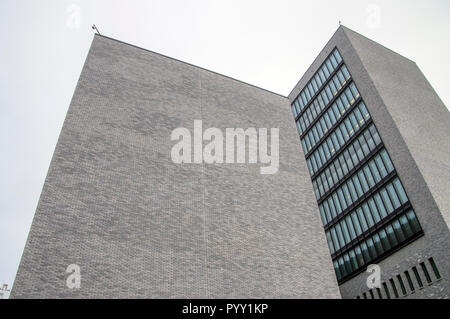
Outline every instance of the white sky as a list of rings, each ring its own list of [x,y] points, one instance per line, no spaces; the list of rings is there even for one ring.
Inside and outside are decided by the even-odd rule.
[[[339,19],[345,25],[415,61],[446,104],[450,105],[450,88],[447,81],[450,70],[450,0],[375,0],[311,1],[289,0],[256,1],[242,0],[205,0],[191,1],[149,0],[145,1],[91,0],[70,1],[60,0],[0,0],[0,11],[0,165],[0,282],[12,285],[53,152],[77,81],[93,37],[92,23],[96,23],[102,34],[180,59],[285,95],[289,93],[337,28]],[[79,8],[79,24],[77,18]]]

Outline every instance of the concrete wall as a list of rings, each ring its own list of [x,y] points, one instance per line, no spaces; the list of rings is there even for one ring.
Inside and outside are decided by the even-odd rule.
[[[206,70],[101,36],[96,35],[78,84],[57,145],[12,292],[13,298],[340,298],[340,296],[303,153],[300,146],[288,100],[278,95]],[[203,128],[280,128],[280,171],[275,175],[260,175],[259,164],[223,165],[175,164],[170,160],[172,130],[179,127],[192,128],[195,119],[203,120]],[[66,266],[77,263],[81,268],[81,289],[70,290],[66,286]]]
[[[417,240],[379,263],[383,273],[382,280],[386,280],[414,266],[430,257],[434,258],[440,269],[444,279],[407,296],[413,298],[428,298],[449,297],[450,262],[448,252],[450,241],[448,226],[443,217],[448,218],[449,195],[448,191],[450,150],[449,143],[450,124],[448,112],[414,63],[345,27],[340,27],[288,97],[292,102],[334,48],[338,48],[363,98],[408,195],[426,236]],[[353,298],[367,291],[366,282],[367,275],[363,273],[339,286],[343,298]]]

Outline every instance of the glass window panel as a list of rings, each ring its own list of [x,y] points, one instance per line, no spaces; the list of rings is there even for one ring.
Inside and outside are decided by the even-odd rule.
[[[334,110],[336,114],[337,112],[336,117],[338,119],[340,119],[342,116],[346,111],[346,110],[345,106],[340,98],[339,98],[333,106],[333,110]]]
[[[387,210],[388,210],[389,214],[390,213],[394,211],[394,208],[392,204],[385,188],[381,190],[381,194]]]
[[[393,228],[397,238],[400,243],[404,241],[405,241],[406,238],[400,223],[398,220],[395,220],[392,224]]]
[[[356,255],[354,250],[352,250],[349,252],[350,262],[352,266],[353,270],[355,270],[359,268],[359,265],[357,260]]]
[[[368,130],[367,130],[364,132],[364,136],[367,142],[367,144],[370,150],[372,150],[376,148],[376,146],[375,144],[372,136]]]
[[[323,83],[318,73],[314,76],[314,78],[317,84],[318,88],[320,88],[321,87]]]
[[[377,207],[382,219],[384,219],[388,214],[386,207],[383,202],[381,198],[380,193],[378,193],[373,196],[375,197],[373,197],[377,206]]]
[[[378,167],[378,171],[379,171],[382,178],[386,177],[388,173],[388,172],[385,167],[380,155],[378,155],[375,157],[375,161]]]
[[[377,145],[381,143],[381,139],[379,135],[377,130],[376,130],[375,126],[371,126],[370,129],[370,131],[374,138],[374,140]]]
[[[376,166],[374,161],[371,161],[369,164],[369,166],[373,175],[373,176],[375,179],[376,183],[380,182],[381,181],[381,177]]]
[[[388,172],[385,167],[380,155],[378,155],[375,157],[375,161],[378,167],[380,174],[383,178],[387,176]]]
[[[348,134],[344,134],[344,138],[347,142],[354,133],[354,130],[349,119],[347,117],[344,121],[347,133]]]
[[[354,270],[351,263],[350,262],[350,258],[348,253],[343,256],[344,260],[345,267],[346,267],[348,272],[350,273],[354,271]]]
[[[358,176],[361,183],[361,185],[363,189],[364,193],[368,192],[369,188],[369,184],[368,186],[366,179],[362,170],[361,169],[358,173]]]
[[[315,92],[319,91],[318,90],[318,86],[314,77],[311,81],[314,91]]]
[[[336,209],[332,198],[330,196],[327,201],[330,208],[331,214],[331,216],[329,216],[329,220],[331,223],[331,220],[335,218],[337,215]]]
[[[397,191],[397,193],[399,196],[402,204],[405,204],[408,200],[407,196],[401,184],[399,178],[395,179],[393,183],[395,188]]]
[[[390,250],[392,247],[389,241],[386,231],[384,229],[380,231],[379,234],[382,246],[383,246],[384,251]]]
[[[345,94],[342,94],[340,99],[342,102],[345,109],[345,110],[349,109],[351,105],[350,101]],[[341,113],[343,114],[342,111]]]
[[[373,259],[375,259],[378,255],[372,238],[370,238],[366,240],[367,245],[368,249],[369,252]]]
[[[346,224],[349,231],[350,236],[350,240],[354,240],[356,237],[356,232],[353,225],[351,218],[351,216],[347,216],[345,219]]]
[[[305,104],[311,100],[311,96],[309,90],[307,89],[304,90],[306,97],[306,102]]]
[[[331,230],[331,234],[333,242],[335,249],[335,250],[339,250],[341,247],[337,238],[337,236],[335,228],[332,228]]]
[[[319,207],[321,219],[322,219],[322,222],[324,226],[328,224],[326,216],[323,205],[320,205]]]
[[[339,202],[343,211],[344,210],[347,208],[347,204],[342,190],[340,187],[337,191],[337,192],[339,198]]]
[[[365,156],[363,150],[359,141],[360,140],[355,140],[354,144],[353,144],[356,150],[356,153],[358,157],[358,163],[362,161],[363,160]]]
[[[327,65],[323,65],[322,67],[322,71],[324,72],[326,79],[328,79],[330,75],[330,72],[326,66]]]
[[[372,227],[375,225],[375,220],[374,222],[373,217],[367,204],[368,203],[364,203],[362,206],[363,211],[366,218],[366,220],[370,229]]]
[[[362,197],[364,193],[364,192],[360,183],[359,179],[357,175],[356,175],[352,177],[352,180],[357,192],[358,198]]]
[[[326,236],[328,244],[331,254],[333,254],[335,251],[331,237],[329,230],[327,233],[326,231]]]
[[[348,272],[345,266],[344,265],[344,260],[342,257],[338,259],[339,267],[340,271],[343,276],[344,277],[348,275]]]
[[[364,135],[361,135],[358,139],[359,142],[362,148],[362,149],[364,156],[364,157],[368,155],[370,152],[369,146],[368,145],[364,137]]]
[[[342,62],[342,58],[340,54],[337,49],[335,50],[334,50],[333,54],[335,57],[338,63]]]
[[[348,205],[349,207],[353,202],[353,201],[350,194],[347,184],[343,184],[342,187],[341,187],[344,193],[344,195]]]
[[[336,67],[338,66],[338,63],[334,55],[331,55],[330,58],[331,63],[333,67],[333,70],[337,68]]]
[[[353,180],[349,180],[347,183],[349,191],[350,189],[350,194],[352,198],[352,203],[356,201],[357,201],[358,197],[359,198],[356,191],[355,187],[353,183]]]
[[[343,75],[342,70],[339,70],[337,73],[338,78],[341,85],[341,88],[346,82],[346,80],[344,74]]]
[[[373,238],[375,248],[376,248],[378,255],[379,255],[383,254],[385,250],[384,249],[381,243],[381,240],[379,234],[375,234],[372,238]]]
[[[339,180],[337,174],[334,164],[331,164],[329,169],[333,180],[333,184],[337,184]]]
[[[403,216],[401,216],[399,220],[401,224],[403,230],[407,238],[411,237],[413,234],[413,230],[412,230],[407,218],[404,214]]]
[[[346,66],[345,65],[341,68],[343,69],[341,69],[345,76],[347,80],[350,79],[351,76],[350,75],[348,70]]]
[[[371,189],[375,184],[375,181],[370,170],[369,166],[367,164],[363,169],[364,172],[367,179],[367,181]]]
[[[394,230],[393,225],[390,225],[386,227],[386,231],[388,239],[393,246],[397,246],[399,244],[397,238],[396,238]]]
[[[389,156],[387,153],[385,149],[380,153],[380,154],[383,159],[383,161],[386,166],[388,172],[390,172],[394,170],[394,168]]]
[[[324,73],[323,70],[324,69],[320,69],[318,74],[323,84],[326,80],[326,78]]]
[[[360,150],[359,142],[355,141],[350,145],[349,149],[353,162],[354,166],[358,165],[360,161],[358,157],[358,146]]]
[[[362,208],[358,208],[357,211],[358,216],[363,232],[367,231],[368,230],[368,226]]]
[[[349,170],[346,163],[347,163],[347,161],[344,155],[343,153],[343,155],[339,157],[339,162],[342,168],[343,174],[346,175],[349,171]]]
[[[389,184],[386,189],[395,209],[398,209],[401,205],[400,201],[395,191],[393,184]]]
[[[325,112],[324,119],[325,124],[326,122],[326,126],[328,129],[332,129],[330,128],[332,127],[334,123],[332,123],[332,121],[329,116],[329,112],[327,112],[326,114]]]
[[[337,261],[334,261],[333,265],[334,265],[335,272],[338,280],[339,280],[343,277],[341,273],[340,272],[339,265]]]
[[[309,158],[307,161],[308,168],[311,176],[312,174],[313,176],[313,168],[312,166],[311,161]]]
[[[350,104],[353,104],[354,103],[356,99],[353,95],[350,89],[346,89],[345,93],[350,102]]]
[[[306,140],[304,139],[301,140],[304,153],[307,154],[308,152],[308,148],[306,144]]]
[[[369,263],[369,262],[374,259],[370,256],[369,249],[366,243],[364,242],[360,245],[363,257],[364,257],[365,263]]]
[[[321,93],[322,98],[326,106],[327,105],[329,105],[327,104],[331,101],[330,100],[327,95],[325,91],[323,90]]]
[[[336,95],[337,94],[340,89],[341,91],[342,85],[339,79],[338,75],[335,75],[333,78],[334,86],[336,87],[336,91],[334,95]]]
[[[327,113],[327,118],[328,116],[331,126],[329,127],[332,127],[336,122],[337,121],[334,113],[332,109],[329,109]]]
[[[335,226],[339,241],[340,245],[340,247],[344,247],[345,245],[345,243],[342,230],[340,226],[340,224],[336,224],[336,226]]]
[[[329,136],[329,138],[327,138],[326,142],[330,151],[331,157],[335,155],[336,151],[336,149],[333,144],[332,140]]]
[[[334,96],[332,91],[331,90],[330,85],[328,85],[325,87],[325,91],[329,101],[331,101],[332,100]]]
[[[337,130],[335,131],[340,145],[342,147],[345,143],[344,137],[342,132],[341,131],[341,126],[335,129]]]
[[[416,216],[414,212],[415,211],[410,210],[407,214],[407,217],[411,226],[412,229],[415,233],[420,231],[421,229],[420,225]]]
[[[335,192],[332,196],[333,201],[335,205],[337,215],[339,215],[343,210],[338,197],[337,193]]]
[[[357,214],[355,211],[353,214],[352,212],[351,218],[353,222],[354,227],[355,227],[356,234],[357,236],[361,235],[363,231],[362,230],[360,223],[358,219]]]
[[[340,226],[343,232],[345,243],[346,244],[350,243],[350,234],[348,230],[347,226],[345,222],[345,220],[344,220],[340,222]]]
[[[361,267],[365,265],[365,263],[364,258],[360,247],[358,245],[355,249],[355,251],[356,257],[360,268]]]
[[[350,86],[351,92],[352,90],[353,95],[356,99],[359,98],[360,94],[356,87],[357,86],[353,83],[351,83]]]
[[[359,108],[362,114],[366,121],[367,120],[371,117],[370,116],[369,113],[364,103],[360,103],[359,106]]]
[[[373,198],[370,198],[367,203],[373,216],[374,220],[375,224],[376,223],[380,222],[382,218],[376,206]]]
[[[334,68],[330,60],[330,59],[326,61],[326,65],[330,73],[333,72]]]
[[[334,81],[333,82],[334,78],[329,82],[328,86],[330,89],[330,91],[333,96],[333,97],[337,94],[338,90],[338,86],[337,88]]]

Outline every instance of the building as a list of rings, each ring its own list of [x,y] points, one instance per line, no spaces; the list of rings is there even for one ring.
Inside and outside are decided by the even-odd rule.
[[[0,290],[0,299],[9,299],[10,294],[10,290],[8,289],[8,285],[4,284]]]
[[[14,298],[271,298],[341,298],[317,209],[305,160],[298,148],[299,141],[287,98],[192,65],[96,34],[75,91],[50,167],[12,292]],[[188,128],[192,133],[195,120],[202,120],[203,129],[212,128],[279,128],[279,169],[277,174],[262,176],[259,164],[175,164],[171,159],[171,150],[175,143],[170,139],[175,128]],[[69,265],[79,265],[80,288],[69,289],[66,282],[74,273],[66,274]]]
[[[449,199],[446,195],[450,180],[449,113],[414,63],[341,26],[289,96],[285,97],[210,71],[100,35],[95,36],[71,103],[50,167],[12,292],[14,298],[361,298],[395,297],[448,298]],[[279,128],[279,166],[276,174],[262,175],[259,164],[243,161],[239,164],[174,163],[171,157],[173,142],[171,135],[177,127],[194,131],[199,119],[205,128]],[[382,285],[380,289],[369,290],[366,284],[368,264],[380,265]],[[249,156],[254,148],[249,140],[245,149]]]
[[[450,114],[415,63],[344,27],[340,27],[289,96],[306,158],[326,235],[343,298],[449,298],[449,246],[450,199],[448,191],[450,184]],[[381,267],[381,287],[368,289],[366,267],[375,263]]]

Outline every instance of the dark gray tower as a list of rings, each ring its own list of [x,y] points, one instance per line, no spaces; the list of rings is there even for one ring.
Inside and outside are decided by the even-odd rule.
[[[289,96],[312,180],[341,292],[343,298],[448,298],[450,269],[449,251],[450,245],[449,223],[450,219],[450,114],[415,63],[344,27],[340,27]],[[369,264],[378,264],[383,272],[381,289],[368,289],[366,269]]]
[[[298,147],[298,137],[291,117],[289,99],[262,89],[152,52],[97,35],[94,40],[79,81],[58,142],[12,292],[13,298],[93,298],[340,298],[339,292],[304,157]],[[194,120],[202,120],[205,128],[280,128],[279,171],[273,175],[260,175],[260,164],[175,164],[171,159],[171,132],[183,126],[193,132]],[[81,273],[81,289],[69,289],[66,285],[66,268],[72,264],[79,265]]]

